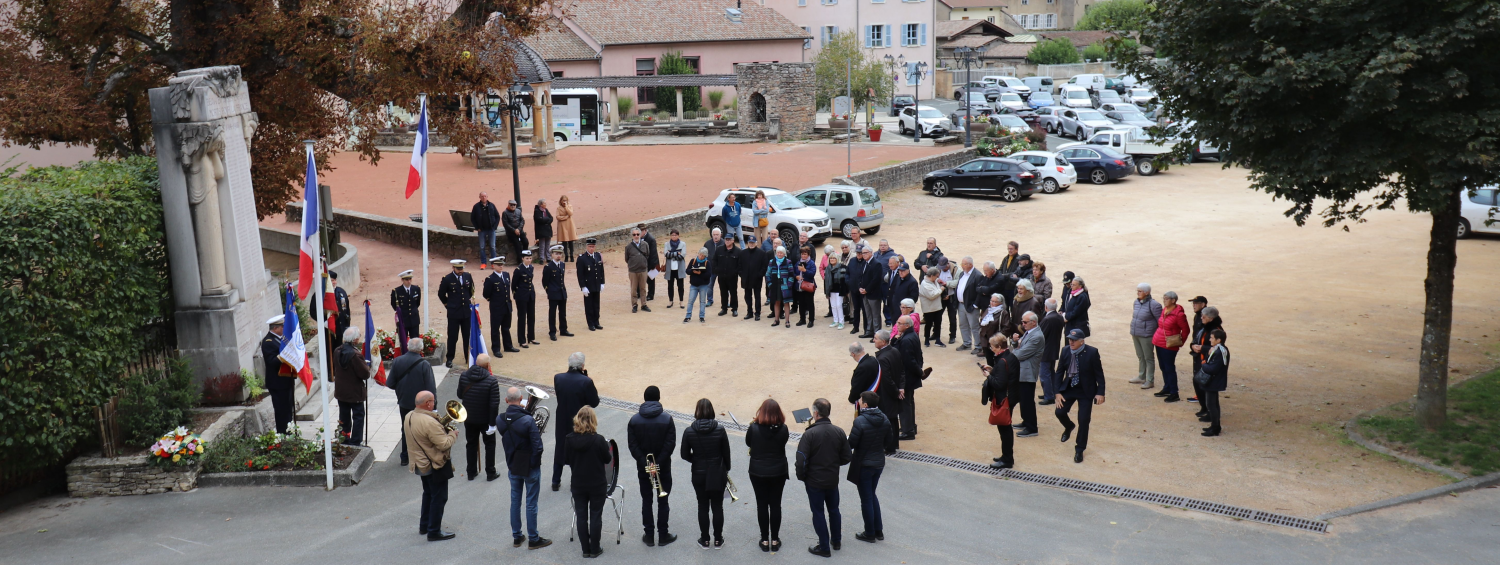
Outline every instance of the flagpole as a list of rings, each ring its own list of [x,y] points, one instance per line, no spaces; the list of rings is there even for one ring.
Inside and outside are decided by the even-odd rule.
[[[427,155],[423,154],[421,161],[421,165],[422,219],[422,254],[423,288],[430,293],[429,275],[428,200],[428,178]],[[423,299],[423,316],[422,327],[430,327],[430,300]],[[419,96],[419,120],[425,118],[425,104],[426,94],[422,92]],[[430,133],[431,128],[429,123],[428,129]],[[429,145],[430,140],[426,140]]]
[[[332,432],[329,424],[328,373],[328,362],[332,351],[327,351],[329,344],[325,335],[325,327],[329,313],[326,304],[318,308],[317,341],[324,350],[319,357],[318,364],[322,407],[323,429],[322,437],[325,454],[326,489],[334,489],[333,478],[333,463],[331,437]],[[313,254],[315,276],[321,276],[323,251],[320,237],[319,247]],[[313,159],[314,140],[305,140],[309,160]],[[317,289],[317,295],[313,300],[323,300],[323,291],[321,283]],[[316,193],[308,197],[317,198]],[[321,223],[321,219],[317,218],[313,220]]]

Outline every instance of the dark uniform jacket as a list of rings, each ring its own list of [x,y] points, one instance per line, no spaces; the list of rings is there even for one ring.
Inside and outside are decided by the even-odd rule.
[[[549,301],[562,301],[567,299],[567,293],[565,282],[566,263],[548,259],[543,270],[542,283]]]
[[[899,413],[900,400],[898,393],[906,389],[905,361],[894,342],[879,350],[875,355],[879,366],[883,381],[877,391],[881,398],[879,406],[888,413]]]
[[[859,258],[855,258],[846,262],[846,273],[847,289],[850,294],[857,298],[859,295],[858,291],[863,281],[863,275],[868,264],[869,263]],[[859,308],[857,303],[852,307]]]
[[[731,248],[725,244],[712,251],[714,255],[710,261],[713,270],[713,274],[720,276],[736,276],[740,271],[739,259],[743,251],[738,247]]]
[[[554,388],[557,400],[557,412],[554,420],[557,424],[557,430],[572,430],[572,419],[583,406],[598,407],[600,400],[594,382],[584,373],[566,372],[554,375]]]
[[[813,488],[826,490],[838,488],[838,468],[851,462],[851,452],[848,440],[843,430],[832,424],[828,418],[820,418],[813,422],[802,434],[797,449],[795,466],[797,478]]]
[[[884,268],[872,261],[864,266],[858,285],[859,288],[864,290],[863,298],[884,299],[885,292],[884,273]]]
[[[267,390],[287,390],[292,388],[296,378],[289,376],[281,376],[279,372],[282,364],[278,356],[282,346],[282,338],[269,331],[261,343],[262,352],[265,365],[265,386]],[[298,331],[295,327],[292,331]]]
[[[888,309],[892,312],[899,313],[901,299],[912,299],[915,307],[919,297],[919,285],[916,279],[908,273],[907,277],[902,277],[897,274],[893,275],[885,298],[888,304]]]
[[[677,442],[674,419],[669,415],[665,414],[662,405],[656,401],[648,401],[641,404],[637,414],[632,416],[627,427],[627,441],[629,451],[639,465],[644,465],[646,456],[653,455],[657,463],[665,470],[669,469],[671,459],[675,453]]]
[[[1038,327],[1043,331],[1044,341],[1044,347],[1042,359],[1042,363],[1053,363],[1058,359],[1060,346],[1061,346],[1064,326],[1062,315],[1054,311],[1048,313],[1041,320]]]
[[[767,253],[758,246],[740,250],[737,259],[740,280],[742,288],[752,289],[762,284],[768,264]]]
[[[341,340],[345,329],[350,328],[351,316],[351,311],[347,292],[341,287],[335,287],[334,292],[337,308],[335,340]]]
[[[514,297],[517,302],[531,302],[535,300],[534,277],[534,266],[522,265],[518,265],[514,270],[512,274],[511,283],[512,292]]]
[[[1084,345],[1076,357],[1071,348],[1064,347],[1060,357],[1057,373],[1057,391],[1066,398],[1087,399],[1105,395],[1106,384],[1098,349],[1092,346]],[[1073,385],[1070,373],[1070,365],[1078,363],[1078,383]]]
[[[392,308],[400,318],[403,325],[409,328],[417,328],[420,321],[420,309],[422,298],[422,289],[416,285],[407,286],[399,285],[391,291],[390,303]]]
[[[1066,305],[1064,313],[1066,317],[1065,329],[1082,329],[1087,337],[1090,333],[1088,312],[1091,305],[1088,291],[1084,290],[1077,295],[1070,297]],[[1064,291],[1071,295],[1071,289]]]
[[[923,386],[921,375],[924,362],[921,339],[914,330],[903,333],[901,337],[894,342],[901,354],[904,366],[905,389],[908,393]]]
[[[585,253],[578,255],[576,262],[576,276],[579,287],[588,289],[591,294],[597,295],[605,281],[605,276],[602,264],[602,255],[596,252],[591,254]]]
[[[511,296],[511,286],[510,275],[498,270],[493,272],[485,279],[482,295],[488,302],[491,317],[508,314],[512,311]]]
[[[444,304],[447,310],[447,317],[451,320],[457,319],[464,320],[468,319],[469,313],[469,308],[472,304],[475,287],[472,275],[465,273],[450,273],[441,280],[438,295],[440,302]]]
[[[877,378],[882,378],[879,364],[875,356],[867,353],[857,363],[852,375],[850,392],[848,398],[849,403],[856,403],[861,393],[870,389],[876,382]],[[886,383],[882,383],[882,388]]]

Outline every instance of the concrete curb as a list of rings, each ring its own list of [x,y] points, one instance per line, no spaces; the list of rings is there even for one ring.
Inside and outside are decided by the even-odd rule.
[[[197,487],[259,487],[278,486],[301,487],[326,487],[326,473],[322,470],[239,472],[202,474],[198,476]],[[357,446],[358,453],[348,469],[334,471],[334,487],[346,487],[358,484],[373,466],[374,460],[372,449],[366,446]]]
[[[1436,464],[1425,460],[1401,453],[1370,440],[1359,432],[1358,421],[1369,416],[1380,408],[1362,413],[1345,424],[1345,430],[1350,440],[1363,447],[1398,459],[1403,461],[1446,476],[1456,480],[1470,479],[1469,475]]]
[[[1500,483],[1500,472],[1466,479],[1456,483],[1370,503],[1339,510],[1318,516],[1317,519],[1325,521],[1386,508],[1476,489],[1489,487]]]

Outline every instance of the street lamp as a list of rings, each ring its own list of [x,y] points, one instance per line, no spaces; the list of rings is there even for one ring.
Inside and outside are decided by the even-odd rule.
[[[969,129],[969,124],[972,120],[972,111],[969,96],[972,83],[971,76],[971,67],[978,63],[977,56],[988,49],[988,45],[977,47],[959,47],[954,50],[955,56],[964,66],[966,72],[965,77],[964,98],[963,102],[966,110],[964,127],[965,131],[965,148],[972,147],[971,136]]]
[[[904,54],[893,57],[887,53],[884,57],[887,67],[892,69],[894,82],[896,68],[903,68],[907,74],[908,82],[914,86],[914,142],[920,142],[922,135],[922,125],[920,121],[920,82],[927,72],[928,64],[920,61],[912,64],[907,64],[904,59]]]
[[[530,108],[522,102],[521,96],[533,94],[534,90],[526,83],[518,81],[508,89],[509,99],[503,104],[499,103],[502,99],[497,95],[492,93],[487,95],[488,106],[487,113],[492,123],[496,121],[502,111],[509,115],[509,146],[513,175],[514,199],[519,206],[521,202],[519,179],[516,135],[517,115],[522,120],[530,119]]]

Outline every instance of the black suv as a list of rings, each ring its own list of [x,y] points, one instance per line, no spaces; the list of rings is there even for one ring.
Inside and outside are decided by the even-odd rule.
[[[895,95],[892,100],[889,115],[893,117],[897,116],[902,109],[916,105],[915,104],[915,99],[910,95]]]
[[[938,197],[944,197],[957,192],[966,192],[984,194],[997,194],[1008,202],[1015,202],[1030,196],[1039,191],[1037,169],[1028,162],[1014,159],[985,157],[970,161],[956,168],[939,170],[928,173],[923,180],[923,189]]]

